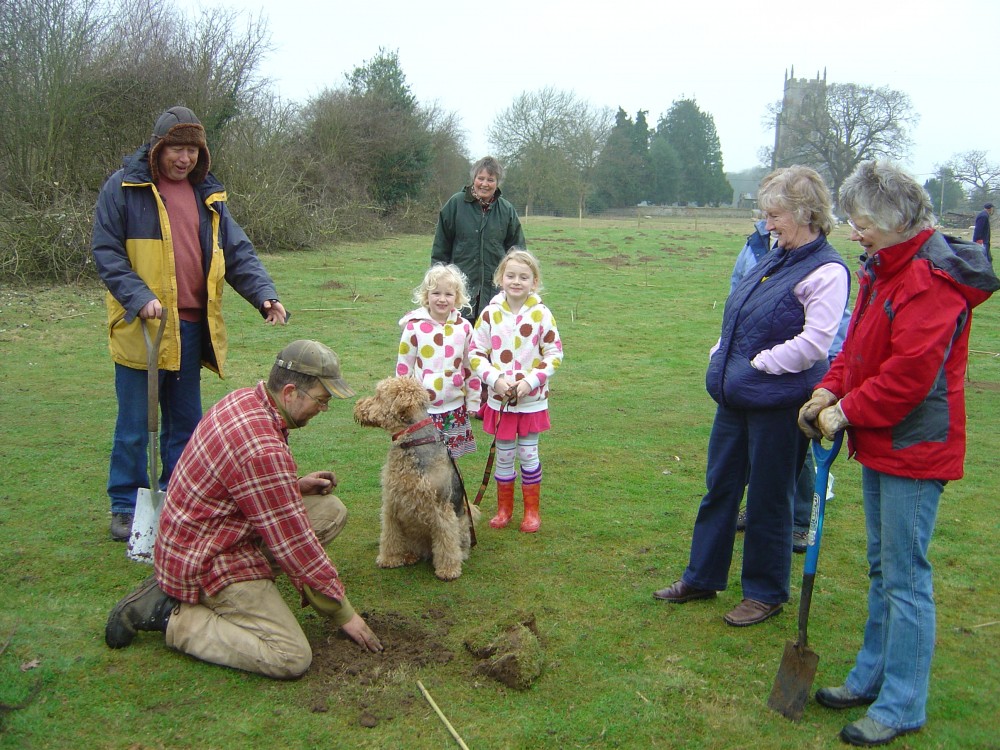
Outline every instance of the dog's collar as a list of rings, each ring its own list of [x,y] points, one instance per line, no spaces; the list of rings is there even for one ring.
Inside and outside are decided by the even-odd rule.
[[[395,442],[400,438],[404,436],[415,432],[433,423],[433,420],[430,416],[424,419],[399,431],[392,435],[393,442]],[[433,440],[437,440],[436,436]],[[429,440],[426,442],[433,442]]]

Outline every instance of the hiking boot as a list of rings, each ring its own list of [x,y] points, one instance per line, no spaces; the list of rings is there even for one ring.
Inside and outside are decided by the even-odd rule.
[[[882,724],[866,715],[860,719],[845,726],[840,733],[840,738],[846,743],[857,746],[874,746],[886,744],[892,741],[900,735],[915,731],[917,729],[897,729]]]
[[[797,530],[793,532],[793,543],[792,548],[794,553],[799,554],[803,554],[807,551],[808,543],[808,530]]]
[[[736,527],[737,531],[744,531],[746,527],[747,517],[747,512],[746,507],[742,507],[739,512]]]
[[[165,632],[170,615],[178,602],[164,593],[158,586],[154,575],[150,576],[135,590],[118,602],[110,614],[106,625],[105,638],[107,646],[114,649],[130,646],[138,630]]]
[[[862,696],[856,695],[845,686],[819,688],[815,695],[816,701],[823,706],[837,710],[861,706],[869,705],[874,702],[874,698],[870,698]]]
[[[112,540],[122,542],[127,540],[131,533],[131,529],[134,516],[130,513],[120,512],[111,512],[110,533]]]

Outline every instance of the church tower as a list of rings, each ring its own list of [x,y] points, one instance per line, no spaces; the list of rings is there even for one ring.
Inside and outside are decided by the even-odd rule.
[[[790,75],[788,70],[785,71],[784,89],[781,110],[776,119],[775,130],[775,144],[772,154],[771,169],[786,166],[794,162],[794,145],[792,141],[789,124],[793,123],[805,112],[819,106],[825,108],[827,78],[825,67],[821,79],[818,71],[815,79],[795,79],[794,66],[792,66]]]

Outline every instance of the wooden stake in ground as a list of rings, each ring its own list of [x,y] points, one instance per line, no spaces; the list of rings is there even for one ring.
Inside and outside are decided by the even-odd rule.
[[[437,714],[460,747],[464,750],[469,750],[467,746],[448,720],[438,707],[432,697],[418,679],[417,684],[422,694]]]

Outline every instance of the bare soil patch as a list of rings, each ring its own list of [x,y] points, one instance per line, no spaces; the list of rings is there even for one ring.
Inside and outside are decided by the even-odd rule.
[[[338,629],[325,630],[326,636],[322,641],[313,644],[313,661],[306,678],[320,687],[315,691],[312,706],[314,712],[325,712],[335,705],[344,705],[357,711],[359,725],[367,727],[374,727],[412,709],[418,695],[416,691],[417,672],[423,667],[442,665],[451,662],[455,654],[441,642],[453,623],[441,611],[433,609],[418,617],[406,616],[396,612],[361,614],[385,647],[382,653],[374,654],[363,651]]]

